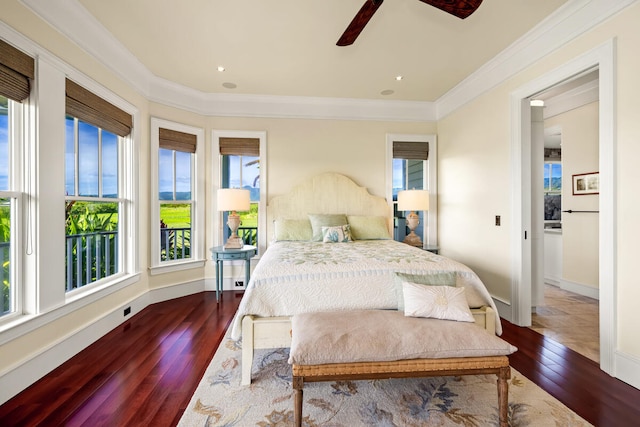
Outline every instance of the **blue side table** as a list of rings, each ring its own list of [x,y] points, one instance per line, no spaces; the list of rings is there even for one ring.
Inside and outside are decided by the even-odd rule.
[[[226,260],[245,260],[245,286],[249,283],[250,277],[250,259],[257,254],[257,248],[254,246],[246,245],[239,249],[225,249],[224,246],[218,246],[211,248],[212,258],[216,263],[216,299],[219,300],[219,296],[223,289],[223,265]]]

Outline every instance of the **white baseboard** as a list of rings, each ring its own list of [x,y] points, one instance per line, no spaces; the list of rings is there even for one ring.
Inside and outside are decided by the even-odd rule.
[[[206,279],[200,280],[173,285],[160,288],[153,288],[148,291],[150,304],[169,300],[197,293],[210,289],[206,289]],[[215,282],[212,290],[215,291]]]
[[[640,389],[640,359],[637,358],[619,351],[615,351],[614,356],[615,360],[614,364],[615,368],[615,377],[637,389]]]
[[[93,343],[149,305],[149,292],[140,296],[117,308],[108,314],[81,328],[69,334],[17,364],[13,366],[4,367],[0,377],[0,404],[4,403]],[[124,314],[124,310],[130,307],[131,311],[126,317]]]
[[[4,403],[102,337],[151,304],[173,299],[207,290],[207,279],[152,289],[82,328],[72,332],[51,345],[13,366],[3,367],[0,373],[0,404]],[[124,317],[124,308],[131,308],[131,313]],[[211,290],[215,290],[215,280],[211,280],[213,286]]]
[[[512,321],[512,309],[511,304],[496,298],[497,297],[492,297],[492,299],[493,299],[497,309],[498,309],[498,313],[502,319],[504,319],[510,322]]]
[[[599,289],[594,287],[562,279],[561,278],[560,284],[560,288],[564,290],[578,294],[584,296],[599,300]]]

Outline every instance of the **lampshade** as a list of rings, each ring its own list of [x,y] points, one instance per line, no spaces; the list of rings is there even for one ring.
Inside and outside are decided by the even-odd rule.
[[[219,189],[217,192],[217,209],[220,211],[246,211],[250,210],[250,191],[245,189]]]
[[[427,211],[429,208],[429,192],[426,190],[417,190],[409,190],[399,191],[397,199],[398,203],[397,206],[399,211]]]

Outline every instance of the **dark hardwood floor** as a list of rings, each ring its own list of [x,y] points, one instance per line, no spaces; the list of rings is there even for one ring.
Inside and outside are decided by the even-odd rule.
[[[241,292],[225,291],[221,303],[217,305],[214,292],[201,293],[152,305],[130,319],[39,381],[0,407],[0,426],[56,426],[60,425],[115,426],[174,426],[180,418],[233,317],[242,296]],[[603,373],[595,362],[527,328],[522,328],[503,321],[504,332],[502,337],[520,349],[510,359],[513,367],[594,425],[607,427],[640,425],[640,391]]]

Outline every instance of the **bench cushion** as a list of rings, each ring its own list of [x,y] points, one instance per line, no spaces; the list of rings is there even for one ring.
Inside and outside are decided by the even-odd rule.
[[[509,355],[518,349],[473,323],[469,323],[435,319],[405,317],[402,312],[390,310],[361,310],[357,311],[306,313],[292,316],[292,337],[289,364],[312,365],[334,363],[369,362],[414,359],[472,357]]]

